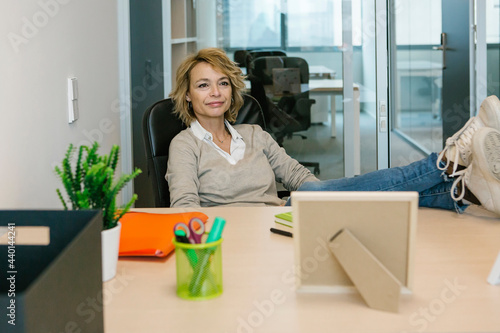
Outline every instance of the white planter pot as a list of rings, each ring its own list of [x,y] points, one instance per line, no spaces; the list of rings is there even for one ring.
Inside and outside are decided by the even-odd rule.
[[[117,226],[111,229],[108,229],[101,232],[102,250],[102,269],[103,277],[102,275],[103,282],[107,281],[111,279],[116,275],[116,271],[118,259],[121,227],[121,223],[118,222]]]

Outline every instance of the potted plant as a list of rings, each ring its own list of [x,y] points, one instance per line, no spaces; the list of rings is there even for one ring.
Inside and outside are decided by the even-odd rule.
[[[112,147],[109,155],[98,155],[99,144],[95,141],[91,148],[82,144],[77,150],[71,143],[60,166],[55,166],[55,172],[61,180],[66,193],[66,200],[59,189],[56,190],[65,210],[69,210],[68,203],[73,210],[95,209],[102,210],[103,220],[103,229],[101,235],[102,242],[103,282],[115,277],[118,257],[119,243],[121,226],[119,220],[130,208],[137,198],[135,193],[130,200],[122,209],[116,206],[116,197],[126,184],[142,172],[137,167],[132,174],[123,174],[115,181],[115,174],[119,158],[119,148],[116,144]],[[78,151],[75,162],[75,151]]]

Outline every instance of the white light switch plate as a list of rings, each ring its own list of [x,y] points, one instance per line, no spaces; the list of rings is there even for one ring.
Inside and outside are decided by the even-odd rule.
[[[77,78],[75,77],[69,77],[68,80],[68,122],[71,123],[75,122],[79,117],[78,102],[78,87]]]

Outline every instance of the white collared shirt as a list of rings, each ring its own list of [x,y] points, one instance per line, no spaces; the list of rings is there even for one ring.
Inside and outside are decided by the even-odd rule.
[[[241,135],[233,128],[227,120],[225,120],[225,126],[229,131],[231,135],[230,150],[230,154],[229,154],[223,150],[213,141],[213,137],[211,133],[204,129],[198,121],[194,120],[190,125],[190,129],[197,138],[208,143],[231,164],[234,165],[244,157],[245,150],[246,146]]]

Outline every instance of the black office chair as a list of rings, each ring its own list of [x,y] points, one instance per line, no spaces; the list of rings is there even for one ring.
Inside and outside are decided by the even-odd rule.
[[[249,54],[250,50],[243,49],[245,50],[238,50],[234,51],[234,57],[233,55],[234,62],[236,62],[237,63],[239,67],[244,68],[248,67],[247,66],[246,62],[248,54]]]
[[[181,121],[173,112],[174,104],[171,99],[165,99],[155,103],[146,110],[143,116],[143,136],[147,160],[148,174],[152,183],[153,187],[155,202],[155,207],[170,207],[170,197],[168,184],[165,178],[169,153],[169,149],[170,143],[175,136],[186,127]],[[244,94],[244,104],[238,113],[236,124],[246,123],[259,125],[264,129],[266,129],[265,119],[259,103],[254,98],[249,95]],[[281,197],[289,195],[286,191],[277,194]]]
[[[239,67],[243,68],[247,68],[249,63],[251,63],[255,59],[260,57],[271,56],[286,56],[286,52],[281,50],[272,50],[250,49],[243,49],[234,51],[233,59],[237,63]]]
[[[289,138],[293,135],[298,135],[304,139],[308,138],[300,133],[310,128],[311,124],[311,107],[316,101],[309,98],[309,90],[301,88],[308,85],[309,81],[309,68],[307,63],[304,59],[296,57],[268,56],[270,57],[260,57],[252,61],[248,66],[248,78],[251,84],[251,95],[257,99],[261,105],[268,125],[268,129],[273,135],[281,147],[285,138]],[[305,166],[314,168],[314,174],[320,174],[319,162],[311,162],[299,161]],[[281,70],[291,69],[290,75]],[[296,81],[290,82],[292,79],[296,79]],[[278,75],[282,75],[281,79]],[[286,88],[290,90],[282,90]]]
[[[287,55],[285,51],[277,49],[276,50],[270,49],[265,50],[265,49],[256,49],[252,50],[249,50],[246,56],[246,58],[245,62],[247,69],[249,66],[255,59],[265,57],[279,56],[280,57],[286,57]]]

